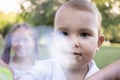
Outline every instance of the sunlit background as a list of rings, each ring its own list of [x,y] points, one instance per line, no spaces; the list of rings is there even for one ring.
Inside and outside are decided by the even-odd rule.
[[[5,13],[13,12],[16,13],[20,10],[20,6],[17,1],[18,0],[0,0],[0,11],[3,11]]]

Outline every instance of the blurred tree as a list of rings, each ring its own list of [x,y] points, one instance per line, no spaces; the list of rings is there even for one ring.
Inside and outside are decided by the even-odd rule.
[[[25,17],[27,13],[29,15],[30,16],[26,18],[26,22],[27,21],[33,25],[36,25],[34,26],[39,25],[53,25],[54,18],[55,12],[60,5],[66,1],[67,0],[25,0],[25,1],[21,3],[21,8],[23,11],[22,12],[24,13],[21,13],[23,17]],[[26,4],[30,4],[30,5],[26,10],[24,6],[25,2]]]
[[[0,19],[1,17],[0,22],[0,33],[2,34],[3,38],[9,30],[13,25],[17,23],[24,22],[24,20],[19,14],[13,13],[11,12],[6,14],[2,12],[0,12]]]
[[[20,22],[25,21],[29,23],[34,26],[43,25],[53,25],[54,17],[56,11],[60,5],[69,0],[21,0],[21,9],[18,15],[17,14],[16,22]],[[120,32],[119,34],[120,28],[120,0],[90,0],[95,3],[95,4],[98,8],[101,13],[103,19],[102,20],[102,25],[103,29],[102,30],[104,31],[102,31],[105,35],[106,36],[106,40],[111,40],[113,42],[119,42],[120,44]],[[6,27],[10,25],[7,25],[6,24],[6,23],[1,21],[0,24],[2,23],[3,24],[2,26],[6,25]],[[1,13],[0,14],[0,15],[4,16]],[[1,28],[1,26],[2,25],[0,25],[0,30]],[[11,24],[11,23],[12,22],[8,23]],[[12,21],[11,19],[10,21]],[[7,30],[6,28],[5,30]],[[4,17],[3,18],[4,20]]]
[[[103,18],[102,23],[102,25],[104,29],[103,33],[105,34],[106,38],[106,40],[110,40],[112,42],[119,42],[120,44],[120,32],[119,34],[120,28],[120,0],[99,0],[101,1],[96,0],[92,0],[96,5],[99,9],[102,15],[102,20]]]
[[[36,26],[37,25],[53,25],[54,17],[56,11],[60,5],[66,1],[69,1],[67,0],[24,0],[22,4],[21,3],[21,8],[23,11],[22,10],[22,15],[25,19],[27,21],[31,24]],[[105,34],[106,38],[106,40],[110,40],[114,42],[120,42],[119,40],[120,36],[118,32],[119,32],[120,22],[120,0],[98,0],[100,1],[96,0],[90,0],[95,3],[95,4],[98,8],[101,13],[103,19],[102,20],[103,32]],[[25,3],[31,5],[26,9],[24,6]]]

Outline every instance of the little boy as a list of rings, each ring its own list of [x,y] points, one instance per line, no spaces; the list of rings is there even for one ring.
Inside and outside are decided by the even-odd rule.
[[[72,47],[71,47],[69,51],[66,51],[63,49],[64,51],[58,52],[58,53],[54,51],[55,54],[59,56],[59,54],[60,54],[64,55],[61,57],[60,55],[61,60],[53,59],[46,60],[38,62],[28,74],[26,74],[24,78],[24,76],[19,80],[83,80],[90,76],[99,70],[95,64],[96,63],[92,60],[97,50],[99,50],[100,47],[104,40],[104,36],[102,35],[100,35],[101,19],[98,9],[90,2],[86,0],[69,0],[69,1],[65,3],[60,7],[56,13],[55,17],[54,26],[54,34],[59,33],[60,35],[61,33],[63,37],[67,39],[68,42],[70,42]],[[60,48],[64,48],[64,44],[66,43],[62,43],[63,47],[61,46]],[[63,57],[69,59],[67,60],[63,60]]]

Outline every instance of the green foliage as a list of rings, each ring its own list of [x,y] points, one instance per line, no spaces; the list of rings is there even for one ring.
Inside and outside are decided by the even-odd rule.
[[[31,6],[29,8],[25,10],[23,3],[25,3],[24,1],[21,5],[21,9],[23,10],[24,14],[28,13],[29,15],[30,16],[26,18],[26,21],[35,26],[38,25],[53,25],[53,24],[55,13],[57,9],[62,3],[66,1],[67,0],[28,0],[30,1],[26,0],[27,1],[31,3]]]
[[[120,42],[120,34],[118,33],[120,24],[119,21],[120,23],[120,14],[117,13],[112,10],[116,7],[119,9],[120,9],[120,1],[118,0],[91,0],[91,1],[95,3],[101,13],[103,19],[102,20],[103,33],[105,34],[106,38],[106,40],[109,40],[113,42]],[[67,0],[30,0],[28,1],[32,4],[31,5],[29,8],[29,12],[27,9],[26,11],[23,5],[22,8],[24,13],[28,13],[29,15],[29,17],[25,20],[31,24],[36,25],[34,26],[39,25],[53,25],[54,21],[54,19],[55,13],[58,7]],[[27,1],[29,0],[25,0]]]
[[[11,27],[14,23],[24,22],[24,21],[29,23],[33,26],[44,25],[53,25],[54,23],[54,19],[55,13],[59,6],[65,2],[69,0],[23,0],[23,2],[21,4],[21,9],[19,13],[20,14],[16,14],[18,15],[12,13],[8,14],[6,14],[6,15],[0,12],[0,19],[1,17],[0,24],[0,32],[4,34],[5,35],[6,33]],[[120,0],[90,0],[95,3],[101,13],[102,17],[102,28],[103,26],[102,31],[104,35],[105,33],[106,39],[106,40],[110,40],[112,42],[116,42],[120,43],[120,32],[119,34],[120,28]],[[26,8],[24,5],[24,3],[28,4],[29,2],[30,6]],[[118,9],[118,13],[117,10],[114,9]]]
[[[0,12],[0,19],[1,17],[0,22],[0,33],[4,34],[3,35],[3,38],[9,30],[14,24],[18,23],[23,22],[22,16],[21,18],[18,14],[12,13],[10,13],[6,14],[2,12]]]
[[[5,14],[1,12],[0,13],[0,19],[1,17],[0,22],[0,29],[1,31],[4,27],[5,26],[9,23],[9,24],[14,22],[16,17],[15,18],[15,14],[11,13],[7,14]]]
[[[102,20],[103,18],[102,22],[102,26],[104,31],[102,32],[105,34],[106,40],[110,40],[112,42],[116,42],[120,43],[120,32],[119,34],[120,28],[120,0],[99,0],[101,1],[95,0],[91,0],[96,3],[96,5],[98,8],[102,15]],[[116,9],[118,9],[118,13],[117,10],[113,10]]]

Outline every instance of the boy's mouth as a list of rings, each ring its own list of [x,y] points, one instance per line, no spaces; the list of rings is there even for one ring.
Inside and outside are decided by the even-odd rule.
[[[73,55],[80,56],[82,56],[82,54],[77,52],[74,52]]]

